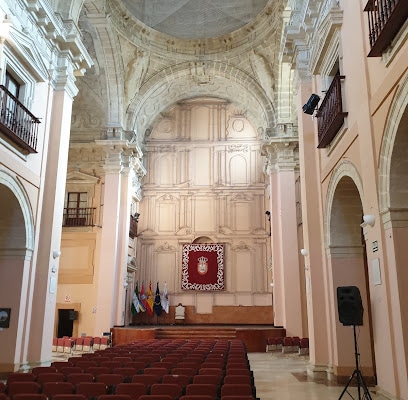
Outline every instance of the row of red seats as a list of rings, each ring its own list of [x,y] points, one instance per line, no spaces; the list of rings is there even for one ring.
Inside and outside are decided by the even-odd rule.
[[[102,337],[87,337],[83,337],[75,338],[73,337],[53,338],[52,351],[54,352],[70,354],[74,351],[81,352],[89,352],[97,350],[102,350],[108,348],[111,344],[110,337],[106,336]]]
[[[266,343],[266,351],[272,351],[293,352],[297,352],[300,354],[308,354],[309,350],[309,338],[300,338],[296,336],[294,337],[271,337],[267,338]]]
[[[170,395],[174,400],[178,399],[184,395],[205,395],[217,398],[229,395],[240,395],[253,396],[253,392],[250,385],[243,383],[225,383],[221,385],[213,383],[194,383],[188,384],[184,387],[177,383],[154,383],[148,387],[144,384],[135,382],[131,383],[125,383],[121,382],[111,385],[100,381],[96,382],[82,382],[75,385],[69,382],[48,382],[42,385],[36,382],[14,382],[9,385],[6,395],[12,400],[18,395],[23,394],[44,394],[46,398],[51,399],[60,394],[81,394],[89,398],[109,394],[122,394],[130,396],[134,400],[138,400],[140,396],[148,394],[155,395]],[[109,383],[114,383],[112,379]]]
[[[164,341],[162,343],[148,342],[143,344],[143,349],[150,348],[151,352],[150,362],[160,356],[164,360],[174,355],[172,370],[170,361],[157,362],[157,367],[148,367],[140,360],[140,367],[145,366],[143,370],[138,370],[139,374],[131,376],[137,369],[125,366],[127,362],[135,363],[132,358],[123,354],[131,354],[136,350],[141,350],[140,343],[109,349],[111,351],[102,351],[95,353],[90,357],[73,357],[67,362],[54,362],[52,367],[36,367],[31,374],[35,381],[30,382],[48,390],[51,385],[59,388],[66,387],[70,393],[81,391],[86,387],[85,383],[90,384],[87,389],[101,390],[104,385],[110,396],[122,394],[117,392],[117,388],[131,389],[128,382],[148,388],[143,394],[159,395],[158,391],[162,391],[163,396],[172,386],[175,390],[173,400],[191,394],[195,390],[202,395],[209,395],[212,399],[235,394],[235,396],[244,394],[249,398],[255,398],[252,372],[250,371],[245,348],[242,342],[231,345],[222,340],[222,345],[217,346],[209,341],[189,343],[185,341],[172,343]],[[194,360],[196,369],[192,368],[188,370],[187,366],[178,366],[180,358],[186,363]],[[93,392],[91,398],[107,394]],[[73,373],[72,368],[80,368],[83,372]],[[103,357],[111,352],[118,357]],[[239,385],[244,385],[238,392],[233,392]],[[98,364],[96,360],[108,359]],[[139,398],[142,394],[138,393],[133,399]],[[29,378],[30,374],[16,374],[25,375],[25,379]],[[58,382],[46,382],[53,378]],[[176,373],[186,371],[187,375]],[[103,366],[103,362],[112,364]],[[10,385],[14,379],[10,376]],[[203,392],[204,388],[212,392]],[[77,380],[72,380],[75,375]],[[100,384],[95,387],[94,383]]]
[[[208,395],[184,395],[179,398],[179,400],[255,400],[251,395],[225,395],[218,399]],[[132,400],[131,395],[119,394],[105,395],[100,395],[92,398],[92,400]],[[45,394],[18,394],[14,396],[13,400],[49,400]],[[88,400],[87,396],[80,394],[59,394],[54,396],[51,400],[84,400]],[[171,395],[158,395],[150,394],[148,395],[142,395],[138,397],[138,400],[175,400]],[[0,400],[12,400],[7,396],[0,393]]]

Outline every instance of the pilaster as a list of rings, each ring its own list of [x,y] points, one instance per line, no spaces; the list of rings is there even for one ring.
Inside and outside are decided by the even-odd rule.
[[[54,92],[50,112],[48,146],[44,146],[48,153],[45,157],[46,167],[41,172],[43,183],[40,190],[40,195],[43,211],[40,217],[39,228],[36,232],[36,240],[39,244],[35,276],[34,293],[32,305],[32,314],[39,316],[31,321],[31,330],[37,334],[30,336],[27,357],[32,360],[50,360],[51,352],[49,345],[53,337],[56,300],[56,293],[48,289],[51,278],[57,279],[56,271],[59,265],[58,260],[52,257],[53,251],[60,249],[63,212],[65,195],[66,175],[68,160],[69,137],[72,108],[72,93],[62,88]]]
[[[297,213],[296,206],[297,202],[295,184],[297,178],[299,165],[298,152],[298,142],[297,137],[285,137],[274,137],[268,145],[264,145],[264,151],[267,156],[266,166],[265,170],[270,173],[271,197],[270,208],[271,228],[272,267],[274,279],[274,294],[275,325],[285,326],[288,336],[305,336],[303,318],[298,318],[302,313],[302,290],[298,251]]]
[[[108,330],[111,326],[124,324],[126,301],[126,282],[128,258],[129,236],[129,228],[132,198],[138,195],[141,197],[140,180],[146,172],[139,158],[142,154],[136,143],[132,144],[125,140],[98,140],[95,145],[106,154],[99,172],[103,177],[104,185],[102,211],[102,218],[98,260],[97,285],[98,290],[95,301],[98,306],[95,324],[95,332],[103,332]]]

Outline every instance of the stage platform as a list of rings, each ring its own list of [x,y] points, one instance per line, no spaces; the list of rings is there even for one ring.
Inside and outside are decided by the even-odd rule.
[[[202,338],[209,339],[241,339],[246,345],[248,352],[265,352],[266,348],[266,339],[269,337],[286,337],[286,332],[285,328],[266,325],[189,325],[143,325],[120,327],[115,327],[111,329],[113,346],[127,343],[139,340],[154,339],[169,339],[173,338],[184,339],[198,339]]]

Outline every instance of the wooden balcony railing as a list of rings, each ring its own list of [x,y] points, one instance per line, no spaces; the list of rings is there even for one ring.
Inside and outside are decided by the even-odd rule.
[[[96,208],[64,208],[63,221],[63,226],[68,227],[74,227],[93,226],[95,219],[95,212]]]
[[[316,117],[318,118],[318,142],[319,140],[318,148],[324,148],[328,146],[337,134],[344,122],[344,118],[348,113],[343,111],[342,103],[341,80],[345,79],[345,76],[336,75],[326,93],[321,105],[318,110]]]
[[[138,219],[132,215],[130,217],[129,233],[129,237],[133,239],[136,237],[137,237]]]
[[[390,44],[408,17],[408,0],[369,0],[366,5],[364,11],[368,12],[369,38],[371,49],[367,57],[380,57]]]
[[[38,125],[41,121],[36,117],[21,103],[9,92],[5,86],[0,85],[0,130],[10,141],[15,143],[24,149],[29,153],[36,153],[38,130]]]

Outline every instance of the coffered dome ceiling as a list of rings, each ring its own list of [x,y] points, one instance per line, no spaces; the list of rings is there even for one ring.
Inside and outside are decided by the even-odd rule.
[[[124,5],[133,16],[151,28],[177,38],[188,39],[197,39],[217,37],[230,33],[244,26],[256,17],[266,5],[269,0],[165,0],[123,0]]]

